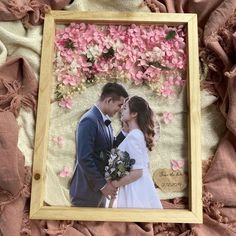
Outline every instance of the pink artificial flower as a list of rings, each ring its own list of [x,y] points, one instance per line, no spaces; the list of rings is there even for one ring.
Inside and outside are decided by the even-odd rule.
[[[108,32],[110,36],[113,40],[118,39],[125,40],[126,36],[126,27],[121,25],[118,26],[114,25],[109,25],[108,28]]]
[[[180,37],[179,35],[176,36],[176,40],[174,44],[174,45],[176,49],[184,49],[186,45],[184,41],[184,37]]]
[[[183,167],[185,163],[185,161],[183,160],[171,160],[171,166],[172,170],[177,171],[175,170],[180,170],[182,167],[183,169]]]
[[[161,42],[161,48],[166,54],[168,56],[172,55],[172,49],[171,45],[172,45],[171,41],[164,41],[166,42]]]
[[[64,46],[62,51],[61,49],[61,55],[64,59],[65,57],[65,60],[69,63],[71,63],[73,60],[73,51],[70,47],[69,49],[65,47]]]
[[[135,49],[128,51],[128,55],[129,59],[130,60],[134,63],[135,62],[138,60],[138,50],[136,47]]]
[[[127,59],[125,63],[125,68],[128,72],[134,65],[134,64],[131,60]]]
[[[168,86],[163,86],[162,84],[160,91],[162,95],[162,96],[167,97],[169,97],[173,95],[174,91]]]
[[[171,67],[179,69],[184,69],[186,62],[186,56],[185,54],[179,55],[176,53],[170,58],[169,57],[169,62]]]
[[[70,37],[74,43],[74,46],[77,47],[78,46],[77,43],[77,39],[80,37],[81,33],[78,29],[73,28],[69,34]]]
[[[55,36],[56,54],[59,58],[54,61],[59,62],[54,64],[54,71],[62,77],[57,79],[65,85],[69,85],[74,86],[80,83],[80,78],[84,78],[88,74],[92,74],[96,76],[101,76],[118,71],[125,75],[137,85],[146,81],[158,82],[160,78],[164,77],[165,81],[160,88],[160,92],[162,96],[167,97],[174,95],[174,86],[182,85],[183,81],[176,78],[176,71],[182,73],[186,63],[186,51],[184,27],[171,27],[166,25],[162,26],[152,25],[139,25],[133,24],[128,26],[122,25],[100,25],[80,23],[73,23],[63,29],[57,31]],[[174,70],[169,71],[149,65],[150,62],[158,62]],[[78,74],[68,75],[68,71],[75,60],[77,65],[76,69]],[[70,99],[66,98],[61,101],[60,106],[71,109]],[[171,30],[177,32],[173,40],[165,40],[166,34]],[[113,46],[112,58],[104,58],[103,54],[107,52]],[[94,48],[95,44],[97,48],[96,51]],[[90,54],[94,52],[96,56]],[[99,53],[96,52],[98,48]]]
[[[54,136],[53,139],[54,143],[61,147],[64,145],[64,137],[62,136]]]
[[[173,113],[169,112],[164,112],[163,115],[163,119],[165,124],[168,124],[172,122],[174,117]]]
[[[164,87],[169,87],[175,84],[174,83],[173,77],[168,77],[170,78],[163,83]]]
[[[63,97],[61,101],[59,102],[59,106],[64,107],[62,108],[72,109],[72,106],[73,102],[71,96],[65,96],[67,97]]]
[[[161,70],[160,68],[157,68],[153,66],[149,66],[144,73],[144,76],[143,74],[144,79],[150,81],[154,79],[157,80],[159,79]]]
[[[108,72],[110,67],[111,66],[112,66],[110,62],[103,59],[102,59],[98,61],[94,64],[94,67],[96,68],[93,68],[99,72]]]
[[[139,59],[138,61],[138,63],[139,61],[138,66],[147,66],[148,65],[145,59]]]
[[[174,84],[178,86],[181,86],[185,84],[185,80],[184,80],[179,76],[177,76],[174,81]]]
[[[64,166],[63,170],[59,173],[59,176],[62,177],[69,177],[71,175],[71,171],[69,167],[65,166]]]
[[[156,36],[155,35],[157,41],[158,40],[163,40],[164,37],[165,39],[166,33],[166,27],[165,26],[163,27],[155,26],[155,27],[154,31]]]
[[[85,72],[86,72],[90,70],[89,67],[93,66],[92,65],[92,63],[87,61],[87,60],[86,56],[81,56],[77,57],[77,63],[84,73]]]
[[[58,81],[62,81],[64,85],[69,85],[73,86],[77,85],[77,80],[75,76],[70,75],[66,74],[67,75],[63,75],[58,78]]]
[[[62,34],[61,39],[66,40],[69,38],[69,35],[66,31],[68,31],[67,27],[66,29],[65,27],[65,32]]]
[[[173,66],[173,67],[178,68],[179,66],[180,61],[177,59],[179,58],[173,57],[171,61],[171,62]]]
[[[143,72],[142,71],[138,71],[135,76],[138,80],[142,80],[143,76]]]
[[[126,49],[122,48],[117,48],[116,52],[117,51],[116,55],[115,53],[115,58],[118,60],[124,60],[125,57],[126,59],[127,53]]]

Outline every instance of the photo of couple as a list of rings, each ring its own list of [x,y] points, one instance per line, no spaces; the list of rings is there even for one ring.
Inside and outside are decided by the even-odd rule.
[[[154,147],[155,133],[155,124],[154,113],[146,100],[139,96],[135,96],[129,97],[127,92],[123,86],[115,82],[109,82],[103,86],[100,97],[97,102],[83,115],[78,123],[76,130],[76,158],[74,172],[70,184],[70,195],[71,205],[75,207],[106,207],[110,199],[116,199],[116,204],[112,207],[123,208],[136,208],[159,209],[163,208],[149,170],[149,160],[148,153]],[[101,152],[110,152],[114,147],[121,151],[129,154],[130,158],[134,159],[134,163],[129,173],[118,180],[112,180],[105,176],[105,169],[108,163],[108,158],[106,162],[101,157]],[[114,117],[118,112],[121,118],[122,128],[121,132],[115,137],[112,130],[111,117]]]

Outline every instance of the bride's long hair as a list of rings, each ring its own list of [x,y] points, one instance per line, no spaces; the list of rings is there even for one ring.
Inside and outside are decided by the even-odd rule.
[[[152,151],[153,146],[154,148],[155,128],[155,123],[154,114],[147,101],[141,97],[137,96],[133,96],[128,100],[129,110],[130,108],[130,113],[132,112],[136,112],[137,114],[137,123],[142,132],[143,132],[148,150]]]

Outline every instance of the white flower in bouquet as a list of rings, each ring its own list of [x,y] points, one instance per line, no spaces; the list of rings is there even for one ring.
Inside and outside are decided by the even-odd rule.
[[[132,168],[132,167],[135,162],[135,160],[130,158],[128,152],[124,152],[118,149],[119,148],[113,148],[109,154],[108,152],[108,163],[106,167],[105,165],[105,178],[109,179],[110,180],[118,180],[125,176],[129,174],[129,172]]]

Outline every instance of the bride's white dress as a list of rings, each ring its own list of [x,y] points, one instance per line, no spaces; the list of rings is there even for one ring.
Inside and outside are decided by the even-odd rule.
[[[135,129],[130,131],[127,136],[124,140],[118,147],[120,150],[129,152],[130,158],[135,159],[135,164],[133,165],[133,169],[142,169],[143,173],[142,177],[135,181],[127,185],[120,187],[118,193],[116,207],[121,208],[157,208],[161,209],[163,208],[158,194],[156,190],[152,179],[149,170],[149,164],[148,151],[144,137],[143,133],[140,129]]]

